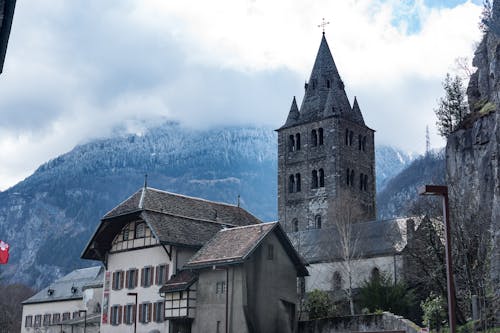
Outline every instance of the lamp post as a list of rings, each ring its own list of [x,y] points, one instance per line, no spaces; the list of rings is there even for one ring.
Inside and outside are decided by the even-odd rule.
[[[86,329],[87,317],[87,310],[79,310],[79,316],[83,311],[84,315],[84,333],[86,333]]]
[[[445,225],[445,246],[446,262],[447,284],[448,306],[448,311],[450,331],[452,333],[456,333],[455,304],[455,290],[452,266],[451,243],[451,236],[449,216],[449,208],[448,187],[441,185],[425,185],[418,188],[418,193],[421,195],[435,195],[443,197],[443,217]]]
[[[137,308],[138,294],[135,292],[130,292],[126,294],[129,296],[134,296],[135,298],[135,303],[134,308],[135,306],[134,315],[134,333],[136,333],[137,325],[137,321],[136,319],[138,310]]]

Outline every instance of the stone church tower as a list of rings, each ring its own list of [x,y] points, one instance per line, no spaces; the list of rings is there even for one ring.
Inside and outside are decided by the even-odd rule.
[[[375,196],[375,174],[374,131],[366,126],[356,98],[351,106],[344,89],[344,84],[338,72],[325,37],[324,32],[309,81],[305,85],[305,95],[299,110],[294,96],[285,124],[277,130],[278,134],[278,207],[279,221],[287,232],[292,232],[329,226],[328,215],[328,205],[340,195],[348,195],[350,199],[360,204],[366,221],[376,219]]]

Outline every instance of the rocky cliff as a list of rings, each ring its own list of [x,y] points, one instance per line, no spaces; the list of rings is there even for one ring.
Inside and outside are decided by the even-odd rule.
[[[492,14],[488,21],[488,29],[478,47],[473,60],[473,65],[478,68],[471,77],[467,91],[471,115],[461,128],[451,134],[448,138],[446,149],[446,160],[447,182],[450,186],[450,200],[457,202],[470,214],[482,211],[491,225],[492,239],[491,273],[494,281],[498,286],[500,279],[500,106],[500,28],[500,0],[495,0],[493,5]],[[496,287],[497,293],[500,288]]]

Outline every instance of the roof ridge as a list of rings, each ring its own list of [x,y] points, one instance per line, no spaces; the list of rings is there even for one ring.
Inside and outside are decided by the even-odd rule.
[[[222,231],[238,230],[241,229],[255,227],[262,227],[265,225],[274,225],[278,223],[279,222],[262,222],[258,224],[253,224],[241,226],[233,227],[234,228],[229,228],[221,230]]]
[[[234,204],[232,204],[216,201],[206,199],[187,195],[183,194],[175,193],[150,187],[147,187],[148,190],[150,190],[161,193],[168,194],[174,196],[182,197],[199,201],[215,204],[232,207],[241,209],[245,210],[244,209]]]
[[[181,215],[171,213],[152,209],[142,209],[141,212],[151,212],[166,215],[180,218],[184,218],[190,220],[205,222],[223,225],[237,226],[237,225],[229,223],[224,223],[212,220],[210,220],[199,218],[192,217]]]

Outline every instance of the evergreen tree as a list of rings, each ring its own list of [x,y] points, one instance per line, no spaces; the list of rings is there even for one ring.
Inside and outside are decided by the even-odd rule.
[[[438,119],[437,125],[440,135],[446,138],[451,133],[458,128],[459,124],[463,121],[468,113],[469,113],[466,101],[466,94],[462,79],[458,76],[452,77],[448,72],[445,79],[443,82],[443,87],[445,92],[445,96],[439,99],[438,108],[434,110]]]

